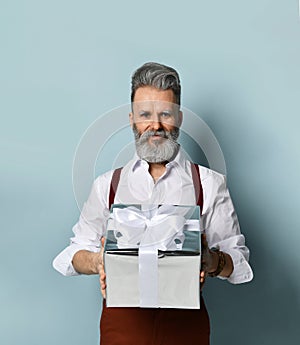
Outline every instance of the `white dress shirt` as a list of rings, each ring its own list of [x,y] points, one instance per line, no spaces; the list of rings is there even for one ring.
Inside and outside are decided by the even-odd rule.
[[[237,216],[226,185],[226,177],[205,167],[199,166],[203,193],[203,206],[201,222],[201,230],[205,232],[209,247],[216,247],[230,255],[232,259],[234,268],[230,277],[220,279],[226,279],[230,282],[236,284],[249,281],[254,277],[249,262],[249,251],[245,244],[245,237],[241,234]],[[136,156],[123,167],[115,198],[115,203],[128,204],[163,204],[192,205],[196,204],[194,187],[191,170],[191,164],[180,149],[174,160],[166,164],[166,171],[155,183],[148,171],[148,163]],[[109,171],[95,180],[89,197],[83,208],[78,223],[72,228],[75,236],[71,238],[70,245],[59,254],[53,261],[54,268],[65,276],[78,275],[72,264],[73,257],[76,252],[83,249],[98,253],[101,248],[100,238],[105,234],[106,222],[109,215],[108,205],[110,185],[113,171]]]

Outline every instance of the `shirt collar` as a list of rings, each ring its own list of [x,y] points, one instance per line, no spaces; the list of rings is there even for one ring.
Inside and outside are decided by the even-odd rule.
[[[186,158],[185,153],[184,153],[182,148],[180,147],[177,154],[174,159],[170,162],[166,164],[166,168],[168,169],[176,165],[180,167],[185,168],[186,164]],[[136,152],[135,152],[134,156],[132,160],[132,168],[131,168],[133,172],[139,167],[143,165],[147,165],[148,167],[148,162],[147,162],[144,160],[140,159]]]

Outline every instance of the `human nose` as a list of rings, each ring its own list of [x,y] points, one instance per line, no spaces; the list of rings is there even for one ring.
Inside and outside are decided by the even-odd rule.
[[[157,130],[161,128],[162,127],[161,120],[159,115],[156,114],[152,116],[151,127],[153,130]]]

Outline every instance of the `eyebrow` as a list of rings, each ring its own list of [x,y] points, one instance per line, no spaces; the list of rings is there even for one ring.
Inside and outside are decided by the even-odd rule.
[[[163,113],[172,114],[175,112],[170,109],[166,109],[161,111],[160,110],[159,114],[165,114]]]
[[[170,109],[164,109],[158,112],[158,114],[161,114],[166,113],[170,114],[174,113],[174,110]],[[149,110],[145,110],[141,109],[143,110],[138,110],[137,113],[140,114],[146,114],[151,113],[153,112]]]
[[[145,110],[141,110],[137,112],[140,116],[141,115],[149,114],[152,112]]]

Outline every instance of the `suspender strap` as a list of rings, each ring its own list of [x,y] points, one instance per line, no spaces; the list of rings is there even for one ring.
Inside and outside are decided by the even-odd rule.
[[[120,178],[120,173],[121,175],[122,168],[116,168],[113,173],[111,182],[110,186],[109,199],[109,209],[110,209],[112,204],[114,203],[115,195],[119,182]]]
[[[200,208],[200,212],[202,215],[203,203],[203,191],[200,176],[200,172],[199,167],[197,164],[193,163],[191,163],[191,169],[194,186],[195,193],[195,197],[196,203]]]

